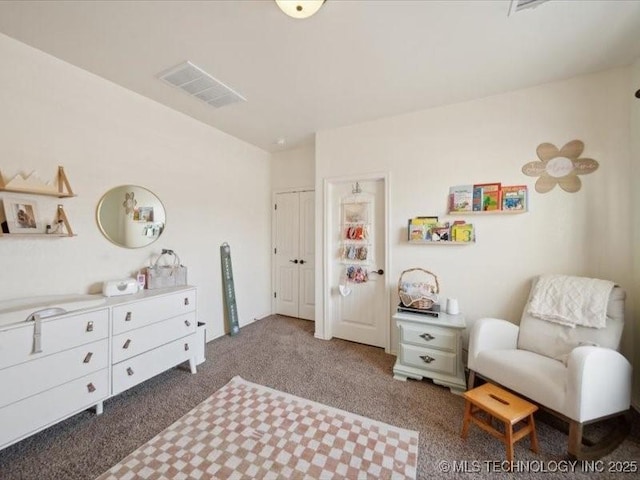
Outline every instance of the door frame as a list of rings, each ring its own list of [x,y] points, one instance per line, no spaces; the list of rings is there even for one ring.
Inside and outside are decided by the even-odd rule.
[[[274,207],[271,211],[272,215],[271,222],[271,256],[270,254],[271,262],[271,290],[270,294],[271,302],[271,315],[274,315],[276,311],[276,299],[273,294],[274,294],[277,284],[277,277],[275,257],[276,239],[276,211]],[[315,187],[310,186],[308,187],[299,187],[276,189],[272,191],[272,200],[271,205],[276,205],[277,195],[285,193],[296,193],[312,191],[315,192]],[[316,244],[316,255],[318,250]]]
[[[316,324],[315,337],[328,340],[333,338],[332,325],[330,317],[331,286],[330,275],[332,252],[330,252],[331,238],[331,213],[332,189],[336,185],[361,181],[383,181],[384,201],[384,247],[385,263],[383,267],[385,272],[384,278],[385,292],[384,304],[386,313],[385,336],[385,352],[390,353],[391,349],[391,320],[388,275],[391,266],[390,249],[390,231],[389,224],[390,202],[390,176],[388,172],[374,172],[365,174],[323,178],[323,198],[320,202],[316,194],[316,205],[322,204],[322,223],[317,222],[316,227],[321,226],[322,255],[317,255],[316,259]],[[318,254],[318,244],[315,250]],[[322,266],[317,265],[321,260]],[[317,288],[320,284],[321,290]]]

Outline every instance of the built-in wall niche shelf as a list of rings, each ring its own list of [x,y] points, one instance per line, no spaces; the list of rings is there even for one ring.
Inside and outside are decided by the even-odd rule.
[[[0,192],[18,193],[25,194],[51,196],[61,198],[67,198],[76,196],[73,192],[63,167],[59,165],[55,184],[42,181],[35,172],[25,176],[19,174],[6,182],[0,173]]]

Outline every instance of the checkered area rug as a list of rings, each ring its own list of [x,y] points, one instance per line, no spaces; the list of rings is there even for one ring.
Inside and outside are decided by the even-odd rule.
[[[102,475],[97,480],[169,479],[174,480],[245,479],[350,479],[416,479],[418,432],[402,429],[249,382],[237,376],[226,385],[169,427]]]

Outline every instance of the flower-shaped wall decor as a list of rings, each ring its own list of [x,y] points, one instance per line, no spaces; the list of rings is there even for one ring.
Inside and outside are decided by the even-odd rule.
[[[131,193],[126,192],[125,195],[125,200],[122,204],[124,208],[127,215],[131,214],[134,210],[137,204],[137,200],[135,200],[134,196],[134,192],[129,192]]]
[[[539,177],[535,185],[536,192],[545,193],[551,191],[557,183],[564,191],[571,193],[579,191],[581,187],[581,181],[578,175],[584,175],[594,172],[599,166],[598,161],[588,158],[579,158],[585,148],[581,140],[574,140],[564,145],[560,150],[552,144],[548,143],[540,144],[537,148],[537,154],[540,160],[527,163],[522,168],[522,172],[526,175]]]

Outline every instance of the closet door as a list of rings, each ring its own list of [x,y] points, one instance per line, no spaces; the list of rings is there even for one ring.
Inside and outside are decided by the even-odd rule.
[[[299,240],[299,311],[298,316],[304,319],[311,320],[315,320],[315,200],[315,195],[313,191],[299,192],[299,206],[300,213],[299,220],[300,231]]]
[[[274,278],[275,313],[290,316],[313,320],[315,312],[314,271],[315,254],[314,241],[314,220],[315,216],[314,197],[314,191],[280,193],[276,195],[275,213]]]

